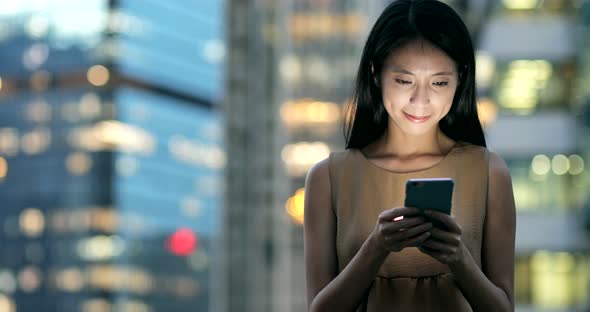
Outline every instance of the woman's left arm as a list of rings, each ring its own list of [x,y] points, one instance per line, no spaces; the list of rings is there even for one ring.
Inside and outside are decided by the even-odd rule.
[[[432,211],[431,216],[442,221],[449,227],[449,231],[443,231],[433,228],[431,238],[423,243],[422,251],[449,266],[459,287],[474,311],[514,311],[514,269],[516,214],[511,179],[508,169],[504,161],[494,153],[490,152],[487,206],[482,245],[482,268],[480,269],[461,240],[461,229],[450,216]]]

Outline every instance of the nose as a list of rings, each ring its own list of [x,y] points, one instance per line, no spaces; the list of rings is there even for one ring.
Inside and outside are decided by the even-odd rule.
[[[426,85],[422,84],[418,84],[414,89],[410,98],[410,103],[416,105],[426,105],[430,103],[430,96]]]

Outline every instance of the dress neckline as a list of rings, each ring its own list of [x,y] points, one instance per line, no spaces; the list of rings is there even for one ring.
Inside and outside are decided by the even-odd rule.
[[[383,171],[391,174],[404,175],[414,174],[428,171],[437,167],[447,161],[450,157],[457,149],[466,145],[463,141],[457,141],[455,144],[447,154],[443,156],[443,158],[431,166],[426,168],[410,171],[395,171],[381,167],[376,164],[372,161],[368,159],[364,153],[359,149],[355,149],[360,156],[364,162],[368,163],[370,167],[372,167],[380,171]]]

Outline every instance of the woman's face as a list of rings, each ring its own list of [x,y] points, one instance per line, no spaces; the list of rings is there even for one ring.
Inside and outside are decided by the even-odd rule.
[[[390,117],[390,122],[407,134],[414,135],[424,134],[437,126],[439,121],[449,112],[458,83],[458,76],[455,62],[440,49],[423,40],[414,40],[393,51],[386,59],[381,74],[381,87],[384,106]]]

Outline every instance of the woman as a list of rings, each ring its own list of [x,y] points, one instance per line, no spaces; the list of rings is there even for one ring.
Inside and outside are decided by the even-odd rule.
[[[388,6],[376,22],[366,43],[359,66],[350,118],[346,124],[346,151],[333,154],[310,169],[306,181],[305,216],[305,252],[308,304],[309,311],[512,311],[514,307],[513,283],[514,269],[515,210],[510,176],[506,164],[499,156],[487,150],[476,108],[474,75],[475,69],[474,53],[468,31],[458,15],[448,5],[432,0],[400,0]],[[452,177],[455,182],[451,216],[429,210],[424,217],[416,208],[403,207],[405,183],[408,178]],[[433,221],[442,222],[447,228],[433,227]]]

